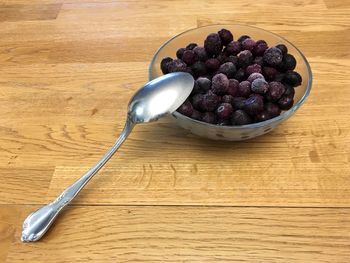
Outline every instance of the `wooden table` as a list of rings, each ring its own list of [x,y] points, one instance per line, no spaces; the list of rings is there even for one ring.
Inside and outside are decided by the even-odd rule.
[[[282,1],[278,0],[169,1],[53,0],[2,0],[0,6],[0,189],[0,262],[8,262],[243,262],[350,262],[350,16],[350,2],[341,0]],[[24,244],[20,242],[21,224],[28,213],[52,199],[96,161],[113,142],[123,126],[128,98],[147,80],[147,66],[154,52],[164,41],[183,30],[214,23],[245,23],[258,26],[282,35],[297,45],[310,61],[314,75],[314,83],[310,98],[294,117],[269,134],[249,141],[233,143],[208,141],[189,134],[168,120],[137,127],[118,153],[62,215],[44,239],[36,243]]]

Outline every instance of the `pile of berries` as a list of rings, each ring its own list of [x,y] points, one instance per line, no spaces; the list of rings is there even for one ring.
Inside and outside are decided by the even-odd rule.
[[[218,32],[209,34],[204,42],[204,47],[199,46],[195,43],[191,43],[185,47],[177,50],[175,59],[166,56],[161,62],[161,69],[164,74],[175,72],[189,72],[195,79],[195,84],[190,97],[176,110],[182,114],[196,120],[219,125],[243,125],[267,120],[280,115],[281,111],[290,109],[294,102],[295,87],[301,85],[302,77],[294,70],[296,66],[296,60],[293,55],[289,54],[286,45],[280,44],[270,48],[264,40],[256,41],[246,35],[240,36],[236,42],[228,29],[222,29]]]

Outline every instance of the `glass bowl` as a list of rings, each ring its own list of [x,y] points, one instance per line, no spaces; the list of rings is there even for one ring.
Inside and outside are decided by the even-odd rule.
[[[157,51],[153,57],[149,66],[149,81],[163,74],[160,68],[160,63],[163,58],[168,56],[174,58],[176,57],[176,52],[180,47],[184,47],[193,42],[203,46],[203,42],[208,34],[216,32],[223,28],[230,30],[236,39],[242,35],[248,35],[256,40],[263,39],[271,46],[283,43],[287,46],[290,54],[294,55],[297,62],[296,70],[302,77],[302,85],[295,88],[294,106],[290,109],[282,112],[279,116],[262,122],[238,126],[222,126],[210,124],[192,119],[178,112],[174,112],[172,116],[178,125],[194,134],[211,139],[218,140],[239,141],[253,138],[262,135],[271,131],[281,123],[289,118],[297,111],[307,98],[310,92],[312,84],[312,74],[310,66],[304,55],[291,43],[277,34],[255,27],[244,25],[211,25],[188,30],[172,38],[163,44]]]

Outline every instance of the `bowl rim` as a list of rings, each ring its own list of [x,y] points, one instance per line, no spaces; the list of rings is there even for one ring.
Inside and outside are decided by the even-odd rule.
[[[152,68],[154,64],[155,60],[162,49],[166,46],[172,41],[178,37],[187,33],[198,30],[204,28],[214,27],[237,26],[246,27],[260,30],[277,37],[288,43],[290,45],[298,52],[305,64],[307,69],[308,79],[307,85],[304,93],[298,102],[293,105],[289,110],[283,112],[278,116],[268,120],[256,123],[249,124],[243,125],[232,125],[234,126],[211,124],[196,120],[186,116],[176,111],[173,112],[172,115],[177,118],[182,118],[189,121],[202,125],[220,129],[231,129],[254,128],[259,128],[277,122],[282,121],[288,118],[305,103],[306,100],[309,96],[312,86],[313,80],[313,76],[310,65],[308,61],[302,52],[292,43],[285,38],[273,32],[263,29],[259,27],[243,24],[235,23],[237,24],[212,24],[189,29],[182,32],[176,35],[169,39],[160,46],[157,50],[153,56],[148,68],[148,79],[152,81]]]

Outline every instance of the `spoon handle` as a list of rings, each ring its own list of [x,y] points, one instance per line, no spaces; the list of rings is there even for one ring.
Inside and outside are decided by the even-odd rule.
[[[97,163],[91,168],[80,178],[74,183],[63,191],[54,201],[40,208],[34,212],[29,215],[25,220],[23,224],[23,229],[21,239],[24,242],[31,242],[39,240],[46,232],[57,217],[62,209],[74,199],[75,197],[81,190],[89,181],[104,165],[113,155],[118,149],[126,139],[132,130],[135,124],[128,119],[128,118],[125,125],[123,130],[119,137],[115,143]]]

